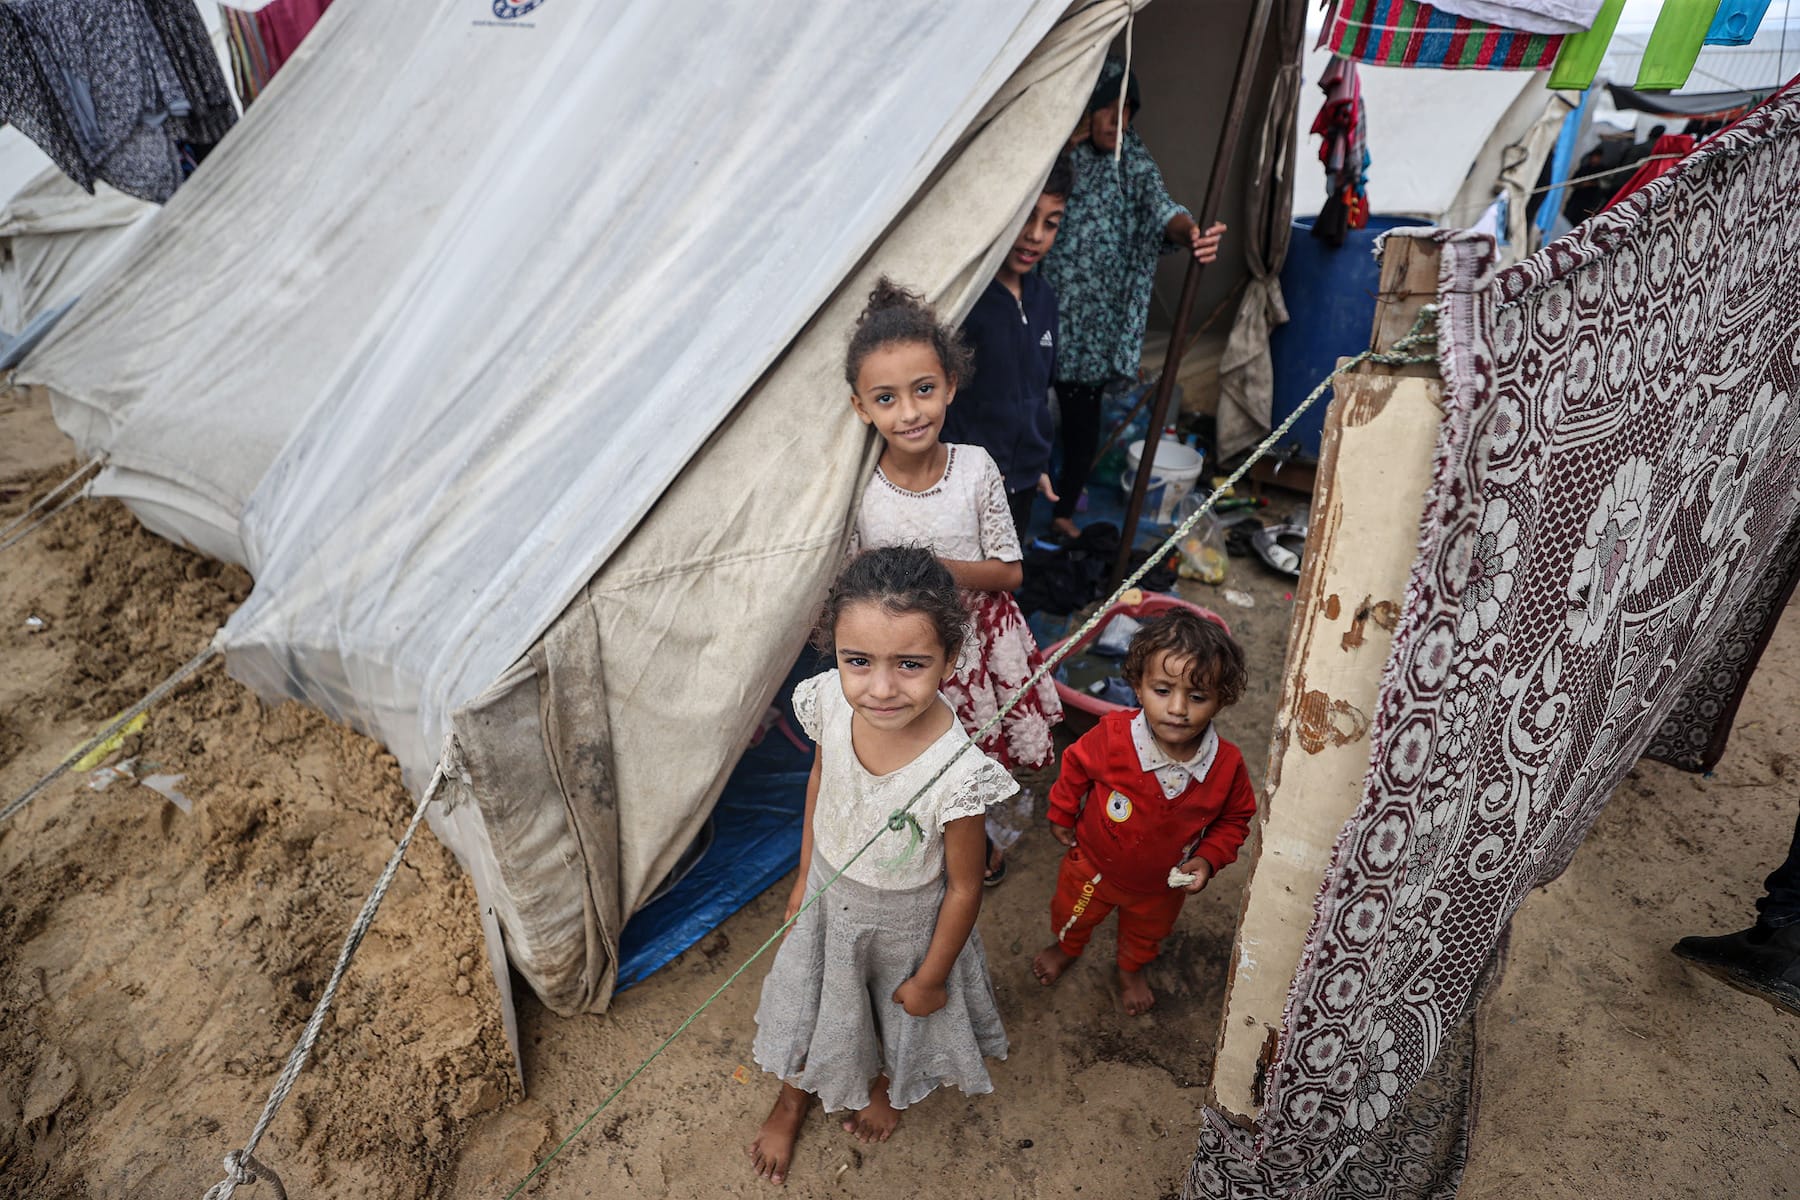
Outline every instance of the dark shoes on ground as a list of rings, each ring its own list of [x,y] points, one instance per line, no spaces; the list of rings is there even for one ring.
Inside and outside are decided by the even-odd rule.
[[[1789,1013],[1800,1017],[1800,924],[1777,929],[1759,924],[1748,929],[1721,936],[1682,938],[1673,948],[1674,953],[1743,992],[1763,999]]]

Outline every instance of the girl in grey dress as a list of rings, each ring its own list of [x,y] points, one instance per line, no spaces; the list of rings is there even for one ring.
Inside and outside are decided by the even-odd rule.
[[[955,669],[967,621],[953,580],[938,559],[920,547],[894,547],[869,552],[849,563],[832,588],[816,637],[839,666],[796,687],[795,712],[817,746],[807,797],[801,873],[788,900],[789,930],[762,989],[753,1053],[759,1065],[784,1081],[777,1101],[749,1149],[759,1176],[784,1181],[798,1132],[814,1095],[827,1112],[849,1110],[842,1127],[864,1142],[887,1140],[905,1109],[946,1083],[972,1095],[993,1090],[983,1057],[1005,1057],[1007,1046],[975,921],[980,907],[985,854],[984,810],[1018,791],[1010,776],[972,744],[937,688]]]

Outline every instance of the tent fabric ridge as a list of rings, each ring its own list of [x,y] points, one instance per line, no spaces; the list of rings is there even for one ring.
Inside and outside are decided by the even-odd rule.
[[[588,590],[591,595],[609,595],[621,592],[639,584],[704,572],[719,566],[746,563],[811,552],[823,546],[842,541],[846,536],[844,531],[836,531],[753,551],[729,551],[620,573],[603,587],[590,583]]]

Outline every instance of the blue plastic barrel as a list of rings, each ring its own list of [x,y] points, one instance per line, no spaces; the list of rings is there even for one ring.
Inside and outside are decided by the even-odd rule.
[[[1280,281],[1290,320],[1273,331],[1270,341],[1273,364],[1273,422],[1278,424],[1295,410],[1318,383],[1334,370],[1338,360],[1368,348],[1381,272],[1372,250],[1378,235],[1392,228],[1428,224],[1416,218],[1372,215],[1366,228],[1349,231],[1343,246],[1334,249],[1311,233],[1313,218],[1296,218]],[[1303,457],[1318,459],[1327,404],[1323,400],[1300,418],[1289,435]]]

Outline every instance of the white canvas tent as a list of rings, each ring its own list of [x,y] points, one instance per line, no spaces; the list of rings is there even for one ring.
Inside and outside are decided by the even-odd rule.
[[[1130,4],[1023,0],[976,6],[941,0],[795,11],[690,0],[595,7],[549,1],[507,23],[481,0],[339,0],[236,130],[21,372],[51,390],[58,420],[86,452],[110,455],[96,491],[123,498],[152,529],[253,570],[256,592],[218,637],[233,673],[272,697],[298,697],[381,738],[420,784],[446,731],[459,737],[469,776],[432,824],[474,875],[493,936],[552,1009],[603,1008],[611,992],[617,930],[695,833],[799,643],[835,560],[870,447],[844,401],[839,362],[845,333],[876,275],[891,272],[959,312],[985,282],[1080,107]]]

